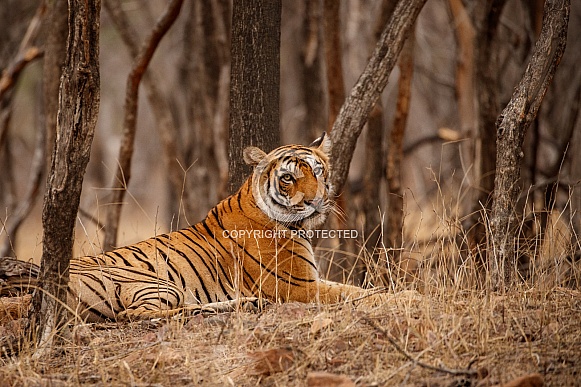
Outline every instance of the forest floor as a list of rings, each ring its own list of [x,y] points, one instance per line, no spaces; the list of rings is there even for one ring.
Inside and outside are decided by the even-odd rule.
[[[581,291],[557,287],[549,290],[515,290],[505,295],[453,290],[426,295],[410,290],[391,292],[389,303],[373,308],[351,304],[320,306],[294,303],[270,305],[260,313],[243,312],[156,321],[79,325],[73,327],[71,337],[64,346],[36,359],[28,349],[22,348],[19,355],[5,356],[9,348],[2,348],[4,355],[0,360],[0,386],[133,385],[137,386],[226,385],[242,386],[261,385],[294,386],[383,386],[390,385],[429,386],[489,386],[506,383],[526,375],[529,384],[512,384],[535,387],[542,379],[547,386],[581,386]],[[2,337],[17,321],[3,325]]]

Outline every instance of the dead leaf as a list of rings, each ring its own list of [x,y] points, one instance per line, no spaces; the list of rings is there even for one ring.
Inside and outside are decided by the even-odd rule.
[[[294,355],[291,348],[277,348],[268,350],[252,352],[248,355],[254,362],[254,370],[256,375],[263,375],[267,376],[274,373],[286,371],[291,368],[294,362]]]
[[[312,387],[324,386],[331,387],[354,387],[355,383],[348,377],[343,375],[339,375],[326,372],[309,372],[307,376],[307,386]]]
[[[314,335],[318,333],[322,330],[328,327],[333,324],[333,320],[329,318],[317,317],[316,317],[311,326],[310,332]]]
[[[538,373],[532,373],[512,380],[506,383],[500,384],[493,387],[542,387],[544,384],[544,379],[542,375]]]

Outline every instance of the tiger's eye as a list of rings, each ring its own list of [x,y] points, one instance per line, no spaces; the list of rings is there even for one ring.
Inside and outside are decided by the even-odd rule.
[[[292,175],[288,173],[286,173],[282,175],[280,180],[284,183],[290,184],[291,183],[295,180],[294,179]]]

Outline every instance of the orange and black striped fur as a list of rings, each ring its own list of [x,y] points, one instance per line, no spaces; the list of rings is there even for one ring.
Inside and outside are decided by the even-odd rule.
[[[331,191],[328,182],[329,172],[328,153],[330,145],[329,139],[324,136],[308,147],[295,145],[281,147],[267,154],[257,148],[246,148],[244,155],[246,162],[255,166],[254,174],[242,186],[238,192],[222,201],[199,223],[184,229],[155,237],[99,255],[72,259],[70,268],[69,303],[83,319],[90,321],[121,318],[133,319],[169,316],[184,310],[195,310],[209,304],[217,309],[242,301],[268,300],[330,303],[361,296],[364,291],[357,287],[326,281],[319,278],[311,244],[302,231],[321,225],[332,208]]]

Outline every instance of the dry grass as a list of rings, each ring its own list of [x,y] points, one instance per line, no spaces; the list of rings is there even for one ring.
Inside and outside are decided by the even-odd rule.
[[[548,386],[576,385],[581,375],[581,292],[556,287],[549,291],[521,290],[505,296],[489,295],[468,291],[459,291],[433,296],[422,295],[414,291],[403,291],[393,295],[386,304],[374,309],[350,305],[319,307],[295,303],[269,306],[263,313],[236,312],[231,314],[164,321],[76,326],[68,343],[45,358],[35,360],[26,350],[17,357],[1,359],[0,375],[1,385],[165,385],[305,385],[308,378],[312,384],[318,370],[344,376],[357,385],[491,385],[505,382],[522,375],[537,372],[543,375]],[[389,341],[390,336],[416,360],[442,367],[479,371],[475,377],[457,376],[422,368],[399,353]]]

